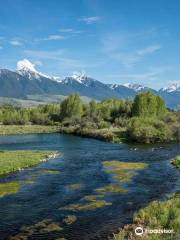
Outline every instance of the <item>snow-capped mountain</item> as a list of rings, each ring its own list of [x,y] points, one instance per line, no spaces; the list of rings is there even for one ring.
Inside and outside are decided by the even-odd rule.
[[[37,79],[41,81],[42,78],[46,78],[49,79],[59,82],[63,79],[61,77],[51,76],[48,75],[40,72],[35,69],[35,65],[28,60],[26,59],[24,59],[17,62],[17,73],[18,73],[23,76],[26,77],[31,80],[36,79],[37,81]]]
[[[136,92],[138,92],[144,90],[146,87],[142,85],[135,83],[136,84],[128,83],[122,85],[128,88],[132,89]]]
[[[175,82],[177,83],[174,83],[170,85],[167,87],[161,89],[160,91],[163,91],[161,92],[165,91],[164,92],[172,93],[170,92],[180,91],[180,82]]]
[[[35,65],[30,62],[29,60],[25,59],[24,60],[18,61],[17,66],[17,73],[18,73],[23,76],[26,77],[31,80],[35,79],[39,79],[39,80],[43,77],[47,78],[51,78],[50,77],[40,72],[39,72],[35,69]]]
[[[18,62],[16,71],[11,71],[7,69],[0,69],[0,97],[5,97],[18,98],[25,99],[31,95],[51,95],[60,95],[67,96],[74,93],[78,93],[82,96],[99,100],[110,98],[133,98],[138,92],[145,91],[151,91],[163,97],[169,107],[173,108],[179,105],[180,93],[180,84],[178,83],[172,85],[167,88],[162,89],[158,91],[148,88],[139,84],[106,84],[99,81],[86,75],[84,72],[80,73],[75,72],[73,75],[62,78],[57,76],[49,76],[40,72],[35,69],[35,65],[29,61],[29,60],[25,59]]]
[[[82,73],[76,72],[71,76],[68,76],[63,79],[62,82],[62,83],[67,84],[73,84],[77,83],[88,87],[89,86],[96,82],[98,82],[98,81],[86,75],[85,72],[80,72]]]

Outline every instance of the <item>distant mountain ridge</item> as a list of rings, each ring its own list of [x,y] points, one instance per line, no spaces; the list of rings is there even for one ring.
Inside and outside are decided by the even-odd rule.
[[[173,108],[177,108],[180,104],[180,84],[176,83],[171,86],[159,90],[159,91],[143,86],[139,84],[105,84],[99,81],[94,79],[87,76],[83,73],[80,74],[76,73],[71,76],[68,76],[64,78],[60,77],[52,77],[37,71],[32,63],[27,60],[23,60],[18,62],[17,67],[17,71],[13,71],[6,69],[0,69],[0,97],[9,97],[13,98],[26,99],[28,95],[61,95],[65,96],[69,95],[73,93],[78,93],[82,96],[87,97],[91,99],[101,100],[109,98],[131,98],[135,96],[138,92],[146,91],[148,90],[160,95],[165,99],[167,106]]]

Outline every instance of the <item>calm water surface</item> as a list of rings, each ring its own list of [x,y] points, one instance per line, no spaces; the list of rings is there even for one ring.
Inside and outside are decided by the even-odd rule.
[[[57,232],[46,234],[38,234],[27,239],[48,239],[53,240],[62,237],[68,240],[87,240],[104,239],[119,227],[131,221],[133,213],[140,208],[146,205],[151,201],[155,199],[163,199],[169,194],[176,191],[180,187],[179,174],[175,168],[170,165],[169,160],[180,153],[178,144],[142,146],[132,146],[124,144],[114,144],[103,142],[97,140],[58,134],[31,134],[27,135],[22,135],[6,136],[0,137],[0,149],[14,150],[21,149],[46,150],[55,150],[60,151],[63,155],[42,164],[36,167],[19,172],[4,178],[0,178],[0,183],[4,182],[17,181],[21,182],[21,189],[17,193],[0,198],[0,239],[3,240],[17,234],[22,226],[32,225],[44,219],[52,219],[52,221],[60,223],[64,228],[62,232]],[[89,211],[80,211],[75,213],[59,209],[69,204],[78,203],[83,196],[94,194],[95,189],[111,183],[112,179],[108,174],[103,171],[102,161],[117,160],[127,162],[140,162],[149,163],[148,167],[142,170],[128,183],[123,186],[128,189],[128,193],[108,194],[104,199],[113,205]],[[77,218],[77,221],[70,225],[63,225],[62,222],[65,216],[74,214]],[[79,183],[83,186],[79,189],[73,190],[67,189],[67,185]],[[54,174],[50,174],[42,169],[58,170],[61,172]],[[24,184],[28,181],[34,180],[34,184]]]

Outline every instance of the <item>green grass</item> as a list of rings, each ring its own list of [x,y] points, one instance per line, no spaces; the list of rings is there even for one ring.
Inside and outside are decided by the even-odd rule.
[[[124,227],[118,234],[114,234],[114,236],[113,240],[137,240],[141,239],[146,240],[179,240],[180,238],[180,192],[175,193],[172,197],[165,201],[155,201],[151,202],[148,206],[140,210],[136,213],[134,215],[133,219],[133,223],[125,226]],[[175,233],[171,234],[147,234],[140,237],[139,237],[135,235],[134,230],[137,226],[140,226],[147,229],[173,229]],[[180,169],[180,156],[178,156],[173,160],[172,159],[171,163],[176,166],[179,171]]]
[[[59,132],[59,127],[57,126],[52,126],[34,125],[0,125],[0,135],[6,135],[21,134],[38,133],[48,133]]]
[[[7,174],[30,167],[34,166],[42,162],[47,160],[48,158],[53,157],[57,155],[57,152],[53,151],[42,151],[24,150],[18,150],[14,151],[0,151],[0,176],[3,175]]]
[[[133,220],[133,224],[126,225],[124,229],[120,231],[120,233],[114,235],[114,240],[133,240],[140,239],[134,233],[134,229],[138,226],[142,226],[145,230],[145,228],[150,229],[173,229],[175,233],[171,234],[151,234],[143,235],[143,239],[141,236],[141,239],[146,240],[178,240],[180,236],[180,218],[179,220],[180,212],[180,193],[177,193],[172,197],[168,200],[163,202],[158,201],[154,201],[149,204],[146,208],[142,209],[135,214]]]
[[[180,169],[180,156],[178,156],[170,162],[173,164],[179,171]]]

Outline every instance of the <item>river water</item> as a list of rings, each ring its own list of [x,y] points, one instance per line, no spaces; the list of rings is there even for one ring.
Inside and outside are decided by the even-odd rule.
[[[179,144],[163,144],[145,146],[141,145],[114,144],[91,139],[68,135],[58,134],[29,134],[23,135],[4,136],[0,137],[0,150],[4,149],[11,150],[29,149],[38,150],[55,150],[60,151],[63,155],[32,168],[4,177],[0,177],[0,183],[17,181],[21,183],[21,188],[17,193],[5,196],[0,198],[0,239],[5,240],[19,233],[22,226],[30,226],[46,219],[50,219],[54,222],[59,223],[63,228],[61,232],[37,233],[33,234],[26,239],[50,239],[54,240],[63,237],[68,240],[90,240],[100,239],[104,240],[120,227],[127,223],[131,222],[133,213],[140,208],[145,206],[151,201],[157,199],[164,199],[170,194],[176,191],[180,187],[179,174],[177,170],[171,165],[169,160],[179,154]],[[104,171],[102,162],[113,160],[127,162],[139,162],[148,163],[148,167],[138,171],[138,174],[129,182],[123,185],[128,191],[125,193],[108,194],[104,196],[104,200],[111,202],[112,205],[92,210],[74,212],[61,209],[70,204],[77,204],[85,196],[94,194],[96,188],[102,187],[112,183],[112,178]],[[63,223],[63,219],[68,215],[75,215],[77,219],[74,223],[68,225]],[[76,189],[69,189],[66,187],[73,184],[82,186]],[[59,170],[52,175],[50,170]]]

